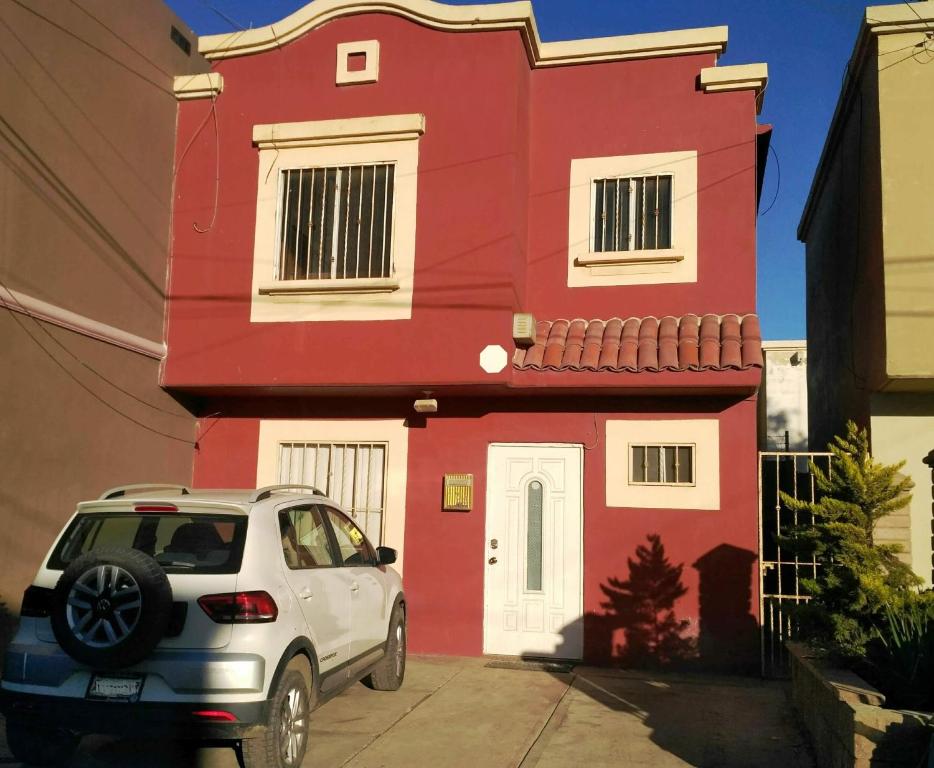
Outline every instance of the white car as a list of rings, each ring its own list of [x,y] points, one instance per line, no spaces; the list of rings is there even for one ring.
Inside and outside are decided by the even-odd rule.
[[[0,707],[6,716],[8,746],[19,761],[46,766],[65,761],[85,732],[164,736],[181,739],[230,740],[240,751],[244,766],[300,766],[308,741],[309,713],[319,704],[359,680],[378,690],[397,690],[403,681],[406,658],[406,609],[400,576],[390,566],[397,553],[388,547],[373,548],[359,527],[333,502],[308,486],[272,486],[251,491],[212,491],[151,485],[114,488],[94,501],[83,502],[59,536],[23,598],[20,627],[7,651],[0,691]]]

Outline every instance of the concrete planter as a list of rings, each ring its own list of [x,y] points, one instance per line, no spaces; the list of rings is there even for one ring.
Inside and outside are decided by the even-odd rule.
[[[916,768],[929,765],[925,759],[934,731],[934,714],[884,709],[885,696],[852,672],[831,667],[816,653],[803,644],[788,643],[792,675],[792,691],[794,704],[809,735],[816,754],[818,764],[827,768],[890,768]]]

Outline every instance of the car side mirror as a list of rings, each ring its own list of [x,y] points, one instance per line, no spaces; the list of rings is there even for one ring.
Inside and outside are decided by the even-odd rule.
[[[397,552],[395,549],[383,546],[379,546],[377,549],[377,557],[379,565],[389,565],[395,563],[397,559]]]

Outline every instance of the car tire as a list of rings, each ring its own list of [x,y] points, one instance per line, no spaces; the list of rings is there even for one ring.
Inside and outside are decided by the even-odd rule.
[[[406,619],[404,610],[401,605],[397,604],[394,609],[390,621],[386,653],[383,658],[368,676],[363,679],[363,683],[374,690],[383,691],[394,691],[400,688],[404,680],[406,661]]]
[[[252,738],[241,740],[240,755],[243,768],[298,768],[301,764],[308,746],[309,729],[309,717],[316,699],[310,664],[304,656],[296,656],[287,665],[269,701],[269,710],[266,723],[259,735]]]
[[[15,759],[27,765],[40,766],[54,766],[61,765],[71,757],[80,742],[80,735],[64,730],[38,727],[17,718],[9,718],[6,724],[6,735],[8,746]]]
[[[55,637],[62,649],[74,659],[95,669],[109,670],[132,666],[148,656],[164,636],[172,614],[172,590],[165,572],[155,560],[142,552],[127,548],[102,548],[80,556],[70,563],[58,581],[53,594],[50,618]]]

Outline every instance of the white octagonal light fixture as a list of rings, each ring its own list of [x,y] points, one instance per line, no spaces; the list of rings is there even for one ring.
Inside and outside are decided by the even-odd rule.
[[[488,373],[498,373],[506,367],[508,360],[508,356],[506,351],[501,345],[489,345],[484,348],[480,354],[480,365],[483,370]]]

